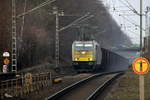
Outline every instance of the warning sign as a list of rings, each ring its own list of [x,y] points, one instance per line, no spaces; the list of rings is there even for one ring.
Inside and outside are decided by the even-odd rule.
[[[10,62],[11,61],[7,58],[5,58],[3,62],[5,65],[8,65]]]
[[[136,59],[135,59],[133,63],[132,64],[133,70],[136,74],[140,74],[141,75],[146,74],[149,70],[150,66],[149,62],[146,58],[140,57]]]

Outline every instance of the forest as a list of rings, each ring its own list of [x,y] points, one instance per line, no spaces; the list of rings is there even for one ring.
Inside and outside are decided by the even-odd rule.
[[[22,69],[47,62],[54,63],[55,51],[55,29],[56,31],[55,15],[49,14],[53,12],[53,7],[56,6],[58,7],[59,11],[64,11],[64,16],[59,16],[59,29],[69,24],[89,12],[93,17],[79,24],[82,26],[87,25],[82,30],[85,34],[98,42],[104,48],[110,49],[113,47],[117,47],[121,45],[125,45],[128,46],[132,44],[128,36],[122,32],[120,28],[117,24],[104,6],[101,1],[97,0],[57,0],[56,2],[47,5],[39,9],[24,16],[24,26],[23,23],[23,18],[21,17],[17,18],[17,41],[18,59],[18,63],[19,69]],[[0,19],[0,54],[1,54],[5,51],[11,52],[11,29],[12,25],[11,18],[12,13],[11,4],[11,0],[0,0],[0,10],[1,14]],[[71,64],[71,46],[73,41],[78,40],[81,32],[80,28],[75,27],[71,27],[59,32],[60,44],[60,63],[65,65],[66,64]],[[23,13],[25,7],[25,12],[37,6],[47,0],[16,0],[16,15]],[[0,60],[2,61],[2,55],[0,55]],[[72,16],[66,16],[70,14]],[[0,62],[0,66],[3,64]],[[23,30],[20,29],[23,27]],[[26,7],[25,5],[26,2]]]

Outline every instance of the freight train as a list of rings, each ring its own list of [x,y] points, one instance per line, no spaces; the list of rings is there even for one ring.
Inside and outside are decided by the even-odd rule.
[[[93,40],[91,41],[74,41],[72,45],[72,64],[74,68],[77,72],[91,72],[99,68],[100,68],[102,57],[102,53],[100,44]]]

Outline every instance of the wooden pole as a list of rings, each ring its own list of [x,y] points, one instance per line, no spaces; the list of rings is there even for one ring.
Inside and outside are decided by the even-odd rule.
[[[139,88],[140,96],[140,100],[144,100],[144,75],[139,75]]]

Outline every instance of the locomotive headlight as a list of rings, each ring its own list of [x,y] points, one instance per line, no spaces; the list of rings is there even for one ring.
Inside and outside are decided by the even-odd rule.
[[[94,59],[90,58],[88,59],[91,61]]]
[[[79,58],[75,58],[75,61],[79,60],[77,59]]]
[[[83,51],[82,50],[81,54],[85,54],[87,52]]]

